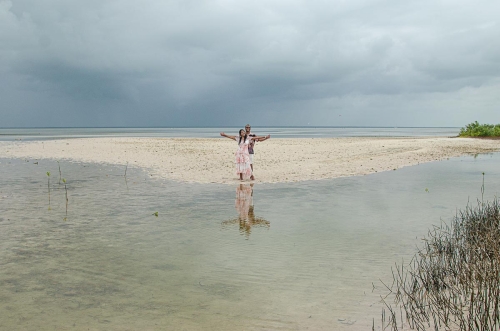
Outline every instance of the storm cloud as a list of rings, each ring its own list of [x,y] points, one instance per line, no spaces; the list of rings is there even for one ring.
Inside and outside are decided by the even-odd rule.
[[[405,126],[460,126],[473,121],[498,123],[500,111],[500,2],[492,0],[466,1],[398,1],[394,0],[306,1],[209,1],[51,0],[0,0],[0,73],[1,127],[53,126],[218,126],[252,124],[259,125]]]

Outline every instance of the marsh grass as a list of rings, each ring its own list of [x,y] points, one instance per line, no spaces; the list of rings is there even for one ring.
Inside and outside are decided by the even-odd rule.
[[[457,213],[450,225],[444,223],[430,230],[423,246],[408,265],[396,264],[393,270],[393,282],[391,286],[386,286],[390,293],[381,300],[386,304],[382,314],[382,330],[500,330],[500,202],[496,199],[492,202],[479,201],[475,208],[469,206],[464,210]]]

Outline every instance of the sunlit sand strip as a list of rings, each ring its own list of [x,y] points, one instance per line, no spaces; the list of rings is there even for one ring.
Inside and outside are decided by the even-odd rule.
[[[257,143],[254,165],[255,182],[267,183],[292,182],[362,175],[391,170],[426,162],[441,160],[466,154],[475,154],[492,152],[500,150],[500,141],[458,138],[325,138],[275,139],[271,137],[268,141]],[[28,141],[0,142],[0,156],[18,158],[68,160],[134,166],[148,169],[153,175],[182,182],[213,183],[235,183],[239,182],[234,169],[234,153],[236,149],[236,142],[222,138],[86,138],[43,141]]]

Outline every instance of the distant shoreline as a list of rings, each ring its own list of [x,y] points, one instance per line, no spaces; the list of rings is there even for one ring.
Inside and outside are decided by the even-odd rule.
[[[404,167],[463,155],[495,152],[500,150],[500,145],[496,140],[488,139],[453,138],[439,137],[351,137],[329,138],[272,138],[268,141],[257,144],[255,158],[255,175],[257,183],[272,183],[327,179],[340,177],[364,175],[384,171],[390,171]],[[147,169],[154,175],[164,178],[182,182],[231,184],[239,182],[234,171],[234,153],[236,149],[236,142],[221,138],[155,138],[105,137],[103,138],[76,138],[39,141],[0,141],[0,157],[11,158],[69,160],[80,162],[92,162],[134,166]]]
[[[237,134],[239,127],[203,127],[199,128],[20,128],[0,129],[0,141],[29,140],[45,140],[79,138],[116,137],[161,138],[218,138],[221,131],[231,134]],[[429,127],[425,128],[409,127],[405,128],[385,127],[260,127],[256,126],[251,130],[260,135],[270,134],[274,138],[319,138],[342,137],[455,137],[459,134],[459,128],[447,128]]]
[[[239,126],[200,126],[196,127],[190,126],[151,126],[147,127],[119,126],[87,127],[84,126],[80,127],[75,126],[65,127],[0,127],[0,130],[18,129],[22,130],[23,129],[192,129],[215,128],[233,128]],[[312,125],[304,126],[265,126],[253,125],[254,128],[425,128],[433,129],[435,128],[460,129],[460,127],[448,126],[310,126]]]

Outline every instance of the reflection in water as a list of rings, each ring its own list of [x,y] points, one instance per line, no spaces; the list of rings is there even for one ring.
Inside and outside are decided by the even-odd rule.
[[[253,197],[253,188],[254,184],[247,185],[245,184],[241,184],[237,187],[236,192],[235,207],[238,213],[238,218],[237,218],[222,222],[222,227],[230,227],[234,224],[238,224],[240,233],[248,239],[250,235],[252,227],[263,227],[270,228],[270,222],[260,217],[255,216],[254,210]]]

